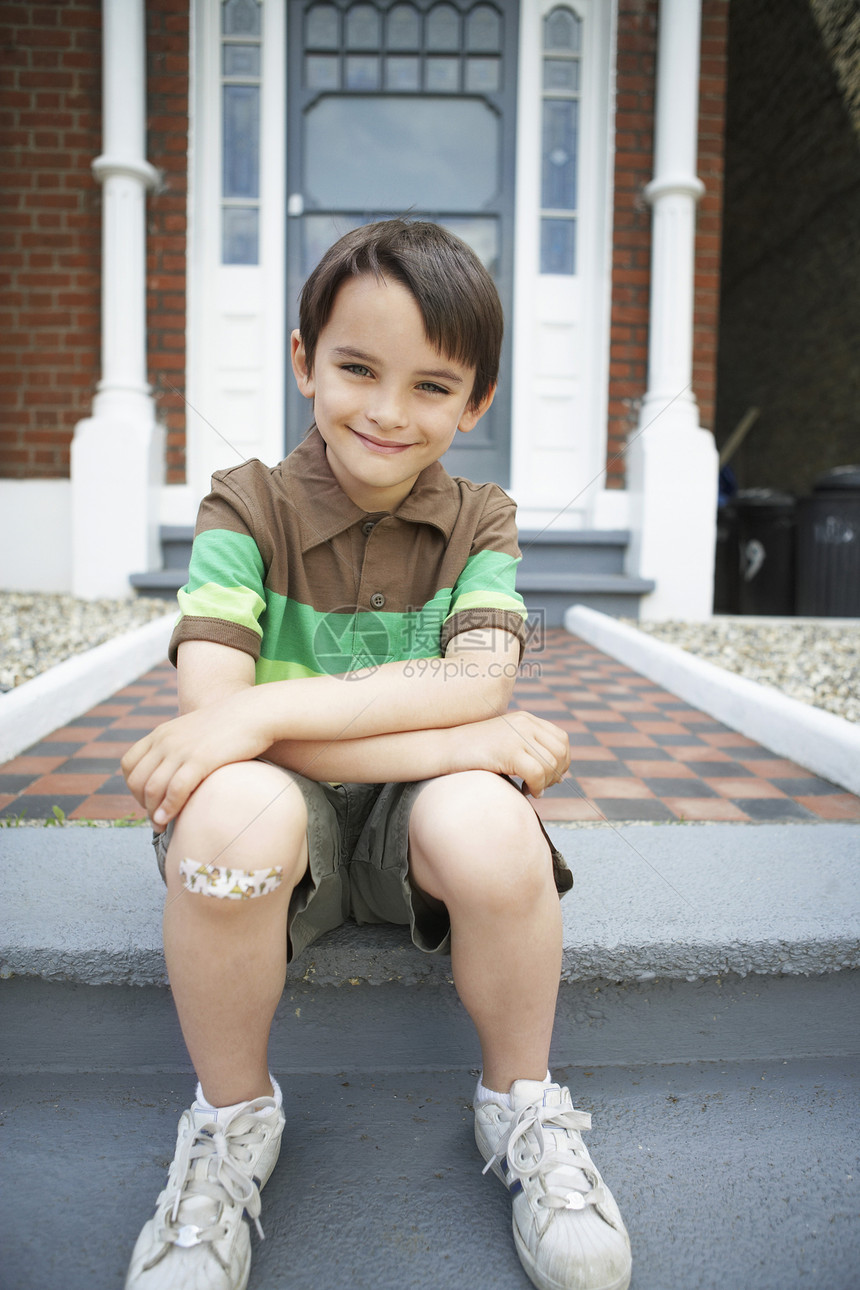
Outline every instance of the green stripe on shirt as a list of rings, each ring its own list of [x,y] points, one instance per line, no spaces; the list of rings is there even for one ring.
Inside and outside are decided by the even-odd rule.
[[[515,588],[516,571],[519,560],[509,555],[489,550],[485,550],[469,557],[454,589],[454,598],[448,616],[470,609],[484,608],[515,612],[525,619],[526,611],[523,600]]]
[[[262,630],[257,621],[266,604],[253,590],[243,586],[222,586],[213,582],[200,585],[193,591],[179,590],[178,601],[181,613],[188,616],[221,619],[246,627],[262,637]]]
[[[300,676],[342,673],[399,659],[439,656],[441,627],[450,606],[451,588],[439,590],[429,602],[418,610],[400,613],[356,609],[346,605],[342,611],[324,612],[271,592],[261,624],[264,633],[265,655],[258,662],[258,678],[285,679],[287,675]]]

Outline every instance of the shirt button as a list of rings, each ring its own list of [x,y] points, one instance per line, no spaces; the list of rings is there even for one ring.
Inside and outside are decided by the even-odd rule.
[[[370,600],[370,604],[373,609],[379,610],[385,605],[385,597],[382,593],[378,592],[371,595]]]
[[[373,530],[375,526],[375,521],[367,520],[362,526],[362,530],[365,536],[369,536]]]

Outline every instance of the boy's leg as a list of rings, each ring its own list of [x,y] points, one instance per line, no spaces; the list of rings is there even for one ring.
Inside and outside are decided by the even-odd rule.
[[[277,1160],[284,1121],[279,1091],[269,1078],[267,1059],[269,1028],[284,985],[287,951],[287,918],[291,892],[307,868],[307,811],[303,795],[286,774],[262,762],[225,765],[201,784],[177,820],[167,855],[164,937],[169,976],[182,1028],[203,1092],[180,1120],[175,1157],[152,1218],[145,1224],[132,1255],[126,1287],[134,1290],[245,1290],[250,1270],[251,1246],[247,1218],[259,1225],[260,1193]]]
[[[573,1108],[569,1091],[552,1082],[547,1066],[561,964],[561,921],[549,847],[530,804],[506,781],[485,772],[471,772],[431,781],[416,799],[410,820],[410,870],[412,882],[427,895],[446,904],[450,918],[452,966],[457,991],[476,1025],[485,1064],[476,1098],[475,1138],[488,1167],[508,1186],[513,1202],[513,1232],[519,1258],[532,1281],[542,1290],[627,1290],[631,1272],[629,1240],[618,1208],[585,1148],[580,1132],[590,1127],[590,1116]]]
[[[177,820],[165,867],[168,892],[164,912],[164,946],[169,978],[186,1044],[208,1102],[219,1107],[261,1096],[271,1096],[267,1052],[270,1025],[284,986],[287,957],[287,917],[291,892],[307,868],[307,811],[300,791],[282,771],[259,761],[224,766],[201,784]],[[205,882],[194,892],[186,887],[179,867],[187,861],[236,873],[236,887],[250,887],[243,875],[280,868],[280,882],[269,894],[232,898],[210,894]]]
[[[410,878],[422,891],[445,905],[451,922],[452,973],[461,999],[476,1026],[483,1056],[483,1081],[487,1087],[506,1092],[516,1078],[545,1079],[561,968],[561,914],[548,847],[532,807],[505,779],[485,771],[447,776],[428,783],[415,801],[410,819]]]

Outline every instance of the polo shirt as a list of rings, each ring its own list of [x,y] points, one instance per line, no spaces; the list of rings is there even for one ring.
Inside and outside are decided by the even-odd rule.
[[[515,504],[497,484],[478,484],[449,474],[437,460],[422,471],[408,496],[394,512],[366,513],[346,497],[329,468],[323,438],[315,428],[299,447],[273,468],[255,459],[215,474],[198,516],[187,585],[178,593],[180,615],[169,646],[172,663],[182,640],[206,640],[244,650],[255,659],[255,683],[353,671],[391,661],[443,656],[452,637],[475,628],[497,627],[513,633],[524,645],[526,609],[515,587],[516,567],[521,557],[516,538]]]

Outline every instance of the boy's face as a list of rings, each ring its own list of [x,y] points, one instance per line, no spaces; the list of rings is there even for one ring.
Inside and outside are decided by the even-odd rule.
[[[326,444],[328,464],[345,494],[364,511],[393,511],[406,498],[421,471],[447,451],[458,429],[469,432],[492,401],[492,392],[478,408],[469,408],[475,370],[440,354],[427,339],[419,307],[409,290],[397,282],[365,275],[345,281],[336,295],[330,318],[318,337],[313,367],[309,372],[299,331],[292,334],[292,363],[300,392],[313,400],[315,421]]]

